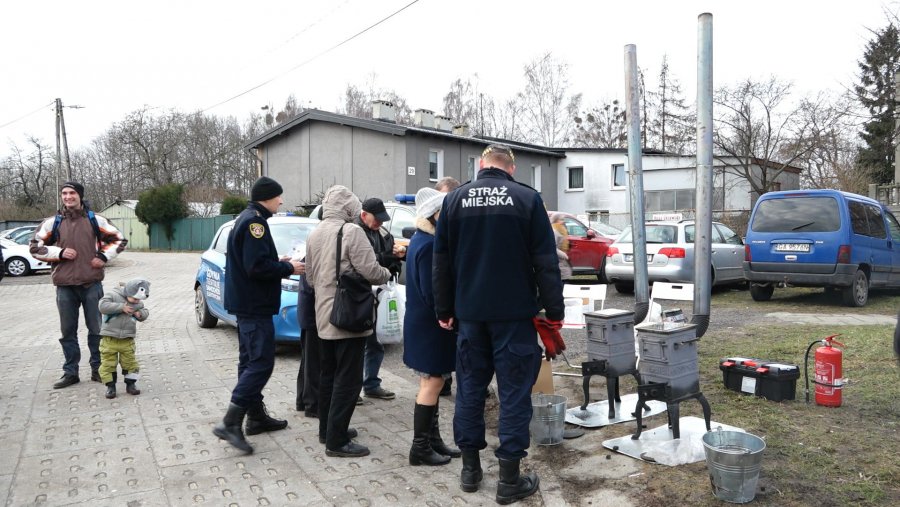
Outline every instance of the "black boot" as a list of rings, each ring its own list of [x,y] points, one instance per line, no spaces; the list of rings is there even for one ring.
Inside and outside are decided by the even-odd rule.
[[[460,478],[460,486],[463,491],[471,493],[477,491],[483,478],[483,474],[480,461],[480,451],[476,450],[461,450],[463,467]]]
[[[539,482],[538,476],[532,471],[520,476],[520,459],[508,460],[499,458],[500,474],[500,479],[498,483],[495,501],[499,504],[508,504],[527,497],[531,495],[538,490]]]
[[[261,401],[256,404],[247,410],[246,435],[255,435],[264,432],[275,431],[284,429],[288,426],[288,421],[273,418],[269,416],[264,403]]]
[[[456,458],[461,456],[461,450],[447,446],[441,437],[439,427],[439,403],[434,406],[434,416],[432,420],[430,432],[430,440],[431,448],[438,454],[452,458]]]
[[[416,402],[414,413],[414,436],[412,446],[409,453],[409,462],[411,466],[427,465],[432,466],[449,464],[450,458],[437,453],[431,446],[430,437],[435,414],[437,407],[433,406],[421,405]]]
[[[116,392],[116,385],[115,381],[113,381],[106,384],[107,388],[105,396],[108,399],[112,399],[116,398],[117,393]]]
[[[446,379],[439,394],[441,396],[450,396],[452,393],[451,389],[453,380],[452,381],[452,376]]]
[[[218,437],[226,441],[233,446],[247,454],[252,454],[254,448],[246,441],[242,431],[242,427],[247,410],[231,402],[222,422],[216,425],[213,429],[213,434]]]
[[[123,370],[123,375],[126,386],[126,392],[131,395],[138,395],[142,392],[136,387],[136,379],[131,379],[127,378],[128,370]]]

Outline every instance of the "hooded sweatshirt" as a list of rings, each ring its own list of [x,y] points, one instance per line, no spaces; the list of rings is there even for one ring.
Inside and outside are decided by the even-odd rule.
[[[121,283],[115,288],[106,293],[99,302],[99,308],[103,321],[100,332],[100,336],[107,336],[120,339],[132,338],[136,337],[136,322],[146,320],[149,316],[149,311],[140,300],[132,303],[128,301],[127,296],[134,296],[140,292],[145,295],[149,295],[149,281],[137,279],[125,283]],[[126,304],[130,305],[136,311],[131,316],[123,311]]]
[[[339,230],[343,230],[340,266],[340,272],[353,268],[373,285],[379,285],[388,281],[391,275],[389,270],[379,265],[376,259],[374,251],[364,231],[351,221],[360,214],[361,204],[358,198],[346,187],[338,185],[327,190],[322,203],[322,220],[309,236],[307,243],[306,277],[308,282],[315,292],[316,325],[321,339],[330,340],[370,336],[375,331],[354,332],[335,327],[329,322],[337,286],[337,276],[335,265],[337,235]]]

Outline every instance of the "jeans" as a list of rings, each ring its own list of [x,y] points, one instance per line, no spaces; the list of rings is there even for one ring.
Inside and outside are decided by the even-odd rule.
[[[457,384],[456,407],[453,423],[455,442],[462,450],[480,450],[486,448],[485,431],[485,390],[496,372],[500,408],[498,433],[500,444],[494,453],[498,458],[513,460],[525,457],[530,444],[529,427],[532,416],[531,391],[540,369],[541,349],[537,344],[533,323],[529,320],[486,322],[460,321],[457,348],[456,378]]]
[[[274,369],[275,353],[274,324],[271,316],[255,317],[244,317],[238,316],[239,348],[238,377],[237,384],[232,392],[231,402],[243,408],[250,408],[262,402],[263,398],[262,391],[271,376]]]
[[[88,348],[90,352],[90,367],[94,370],[99,368],[101,360],[99,347],[100,341],[101,315],[99,311],[99,301],[103,296],[103,290],[102,283],[97,282],[87,287],[79,286],[57,286],[56,299],[60,320],[61,337],[59,341],[62,347],[65,360],[63,371],[66,375],[79,376],[79,364],[81,357],[81,352],[77,336],[79,313],[83,307],[85,324],[88,330]]]
[[[380,387],[382,381],[378,376],[385,354],[384,346],[378,342],[375,332],[365,338],[364,368],[363,375],[363,383],[362,387],[365,392],[372,392]]]
[[[347,444],[350,440],[346,434],[355,408],[362,382],[361,374],[365,343],[365,338],[348,338],[335,340],[321,340],[321,371],[319,397],[319,435],[326,437],[326,449],[337,449]]]

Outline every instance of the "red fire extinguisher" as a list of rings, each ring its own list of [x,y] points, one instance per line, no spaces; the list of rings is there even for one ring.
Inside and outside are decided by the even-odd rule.
[[[815,395],[816,404],[828,407],[839,407],[842,402],[842,390],[845,380],[842,376],[842,350],[845,346],[833,338],[841,335],[836,334],[811,343],[806,351],[805,364],[806,390],[806,401],[809,402],[809,385],[807,369],[810,348],[817,344],[823,345],[815,350],[815,367],[814,371]]]

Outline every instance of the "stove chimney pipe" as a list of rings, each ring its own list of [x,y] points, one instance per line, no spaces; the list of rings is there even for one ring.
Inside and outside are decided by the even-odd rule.
[[[630,44],[625,46],[625,77],[629,188],[633,253],[635,307],[634,323],[641,323],[647,315],[649,307],[649,290],[645,225],[644,220],[644,200],[642,162],[642,152],[640,132],[640,115],[638,69],[636,59],[636,45]]]
[[[712,280],[711,257],[713,168],[713,80],[712,65],[713,61],[712,26],[712,13],[703,13],[698,17],[697,122],[696,214],[695,220],[694,265],[695,278],[694,291],[694,303],[692,323],[697,324],[697,337],[703,336],[708,328],[710,317],[710,305]]]

